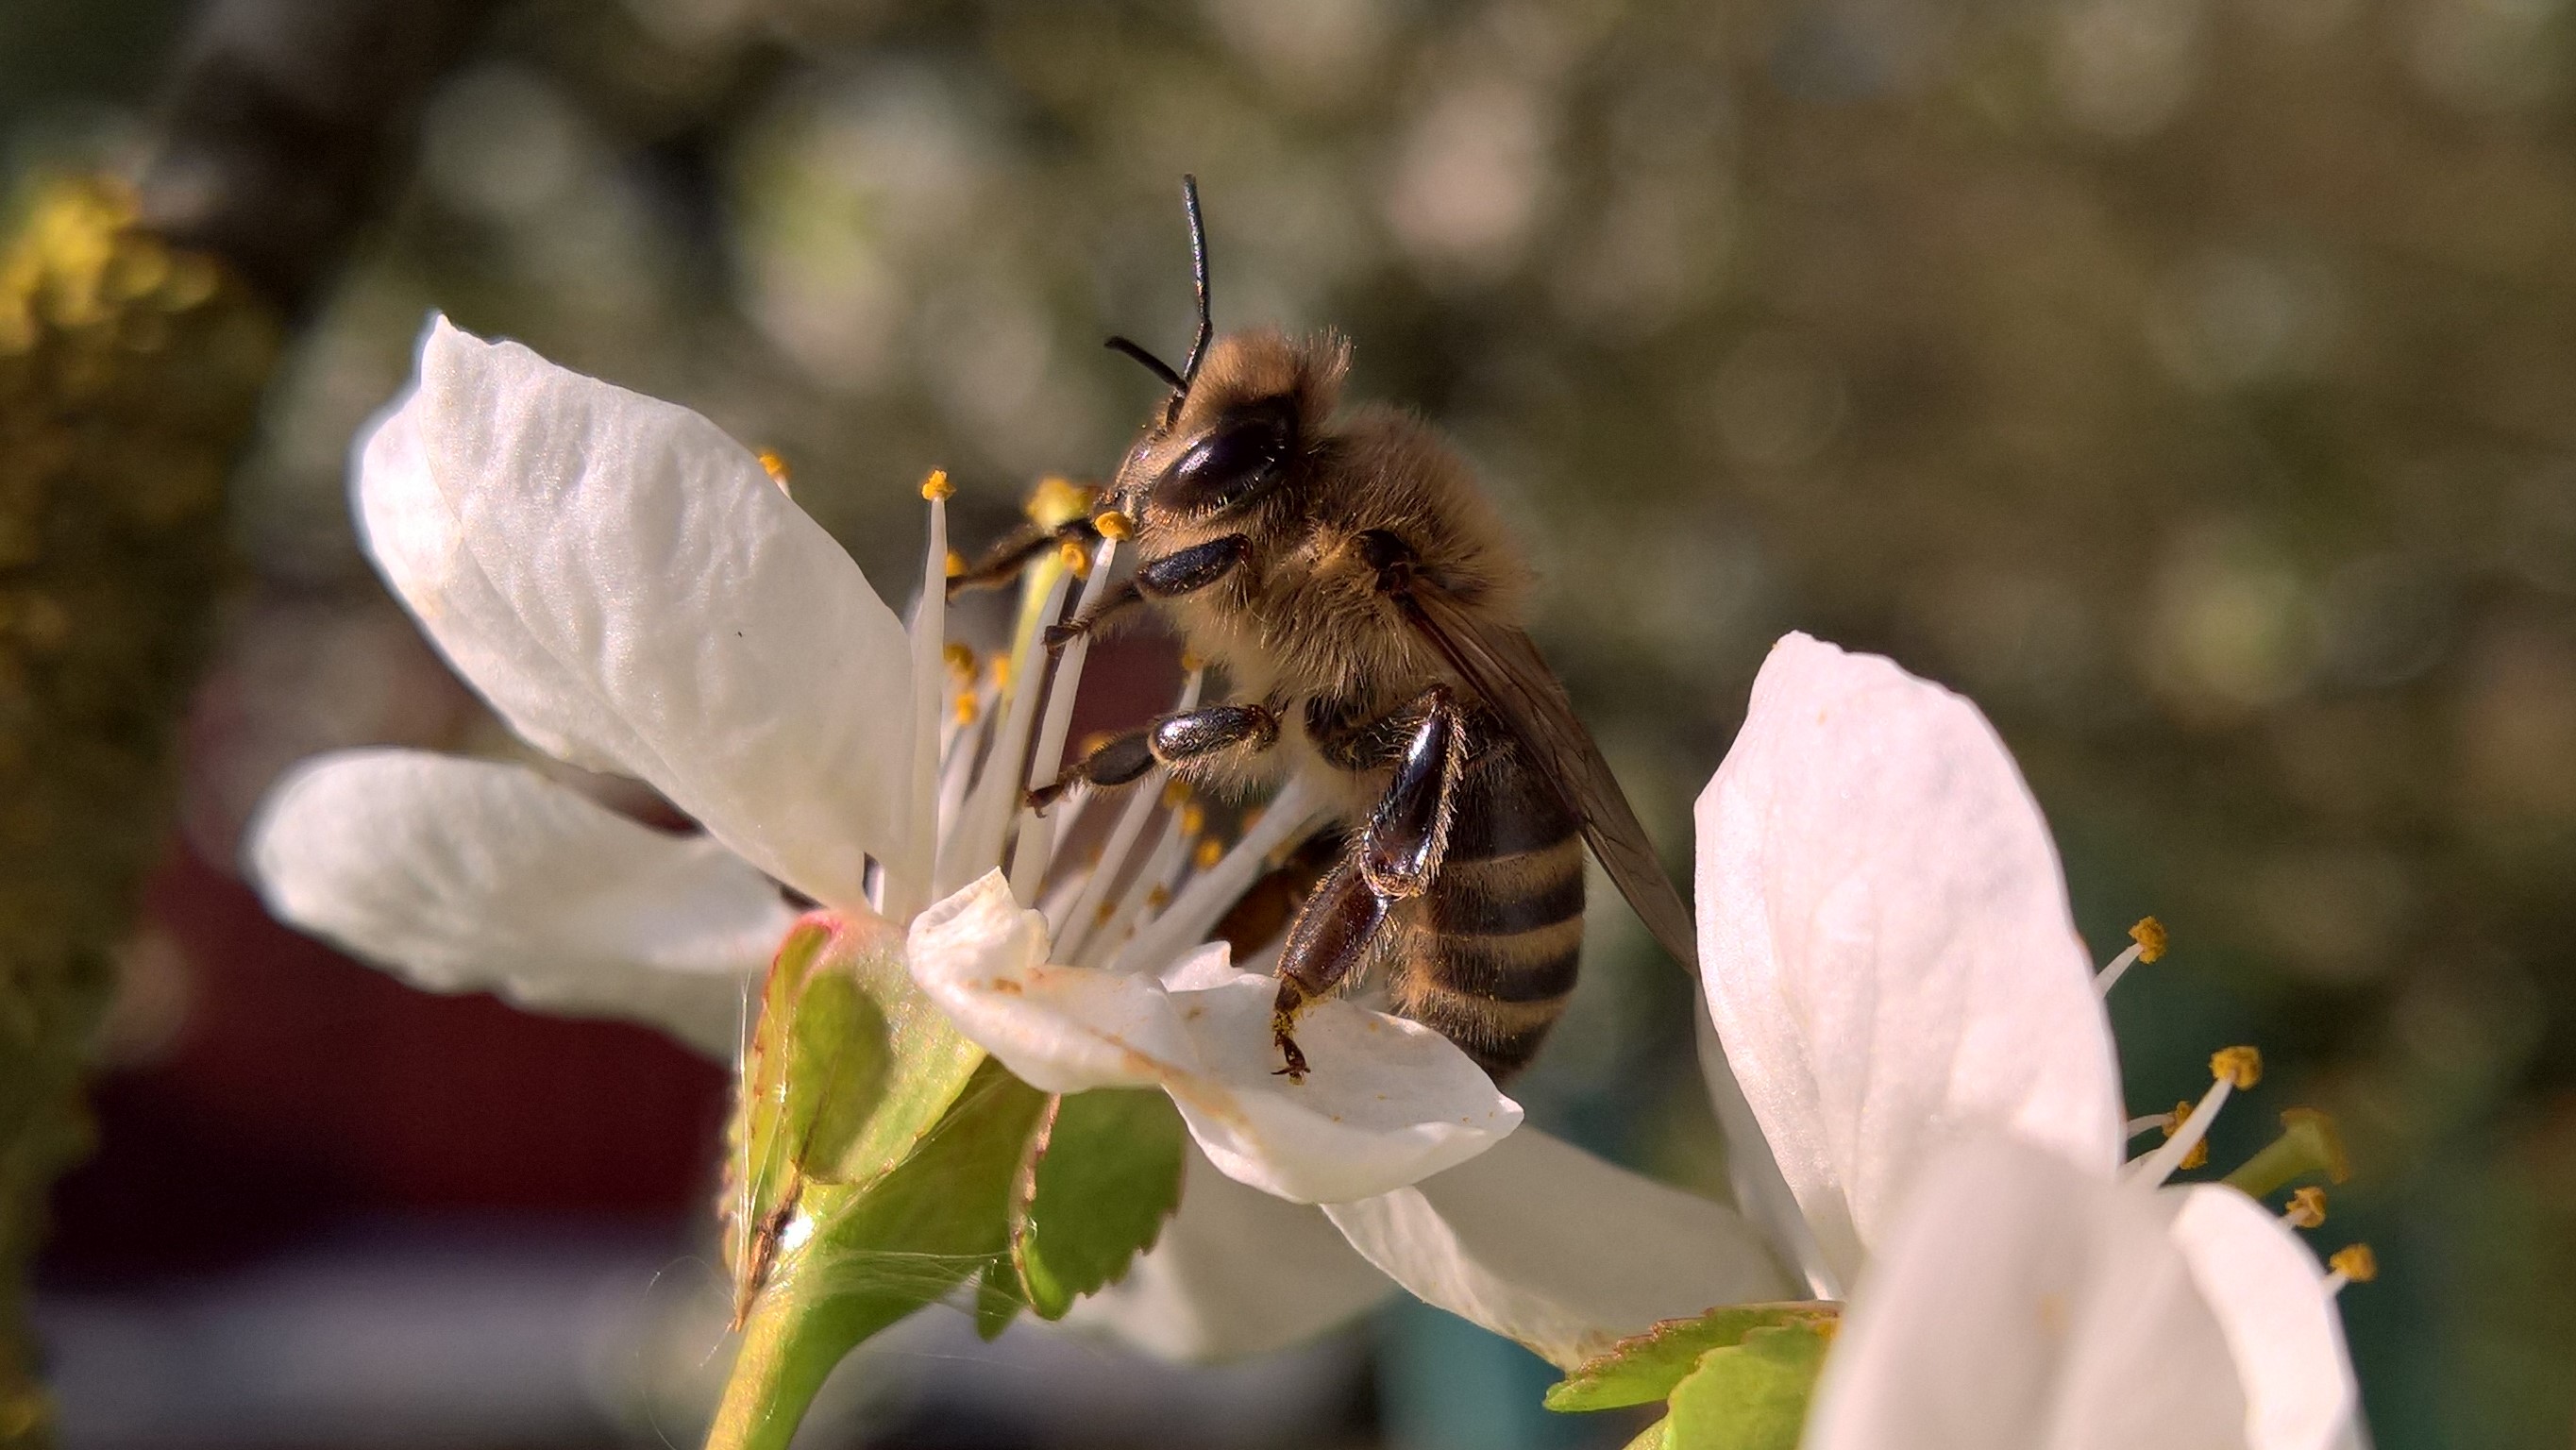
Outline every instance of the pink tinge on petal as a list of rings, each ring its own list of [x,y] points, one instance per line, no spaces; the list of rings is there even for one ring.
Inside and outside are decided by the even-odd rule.
[[[1301,1020],[1298,1034],[1313,1069],[1301,1083],[1277,1075],[1269,1031],[1274,980],[1191,959],[1177,991],[1154,974],[1049,965],[1042,916],[1017,907],[998,871],[931,908],[915,923],[907,954],[914,978],[968,1035],[1031,1085],[1062,1093],[1109,1086],[1159,1086],[1173,1098],[1201,1150],[1225,1175],[1280,1197],[1310,1204],[1366,1197],[1398,1188],[1473,1157],[1517,1126],[1521,1113],[1461,1051],[1428,1027],[1340,1002],[1317,1003]]]
[[[2110,1035],[2044,820],[2001,742],[1970,702],[1874,656],[1854,655],[1794,633],[1777,644],[1756,682],[1744,730],[1698,803],[1697,891],[1706,999],[1728,1059],[1837,1281],[1849,1284],[1928,1160],[1944,1145],[1990,1129],[2009,1129],[2106,1178],[2120,1162],[2122,1114]]]

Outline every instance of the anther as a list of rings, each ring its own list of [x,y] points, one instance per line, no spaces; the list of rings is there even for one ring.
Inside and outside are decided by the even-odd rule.
[[[968,565],[962,554],[954,550],[950,550],[946,553],[943,565],[944,578],[955,579],[967,574]]]
[[[1059,558],[1063,566],[1079,579],[1087,579],[1091,573],[1092,563],[1091,551],[1077,539],[1067,538],[1058,545]]]
[[[951,673],[965,680],[972,681],[977,669],[977,656],[971,647],[961,642],[946,643],[943,649],[943,658]]]
[[[998,655],[991,661],[990,670],[991,680],[997,691],[1008,692],[1012,677],[1012,661],[1009,655]]]
[[[1095,514],[1091,521],[1095,531],[1105,538],[1115,540],[1125,540],[1133,536],[1133,527],[1125,515],[1112,510]]]
[[[2096,973],[2095,985],[2097,994],[2106,994],[2131,966],[2141,961],[2153,963],[2166,953],[2168,938],[2165,929],[2156,918],[2150,916],[2142,919],[2130,928],[2129,934],[2134,943]]]
[[[1066,478],[1051,475],[1041,479],[1024,503],[1024,511],[1027,517],[1042,528],[1053,529],[1088,516],[1097,500],[1098,490],[1076,484]]]
[[[2251,1046],[2240,1045],[2222,1049],[2211,1056],[2210,1067],[2213,1077],[2226,1082],[2240,1090],[2253,1088],[2260,1080],[2262,1067],[2259,1051]]]
[[[1199,839],[1193,850],[1192,861],[1194,869],[1203,872],[1213,869],[1224,857],[1226,848],[1223,842],[1213,837]]]
[[[2169,1140],[2176,1136],[2192,1115],[2194,1105],[2187,1100],[2178,1102],[2172,1113],[2164,1115],[2163,1136]],[[2176,1165],[2178,1169],[2186,1170],[2198,1168],[2205,1165],[2209,1153],[2205,1139],[2193,1146]]]
[[[763,449],[757,455],[757,459],[765,472],[782,493],[792,494],[790,487],[790,470],[784,458],[773,450]]]
[[[945,469],[934,468],[924,478],[920,486],[921,497],[927,501],[945,500],[953,495],[954,487]],[[951,573],[963,572],[961,568]]]
[[[953,719],[959,727],[972,726],[979,713],[979,707],[973,691],[961,691],[956,695],[953,705]]]
[[[1197,838],[1205,828],[1206,816],[1204,808],[1193,801],[1183,807],[1180,814],[1180,830],[1184,838]]]
[[[2313,1229],[2322,1225],[2326,1218],[2326,1195],[2322,1188],[2311,1185],[2294,1191],[2281,1216],[2284,1222],[2295,1228]]]
[[[2331,1271],[2325,1278],[2326,1293],[2335,1295],[2349,1283],[2368,1283],[2378,1277],[2375,1254],[2366,1243],[2356,1242],[2337,1251],[2326,1260]]]
[[[1167,808],[1178,809],[1188,801],[1190,794],[1190,788],[1186,782],[1178,779],[1168,780],[1161,791],[1161,804]]]

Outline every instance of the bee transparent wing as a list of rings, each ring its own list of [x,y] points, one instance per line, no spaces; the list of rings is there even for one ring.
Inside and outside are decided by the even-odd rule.
[[[1684,966],[1697,971],[1695,922],[1690,908],[1674,887],[1610,767],[1532,641],[1519,628],[1488,621],[1436,585],[1420,579],[1396,597],[1414,625],[1436,646],[1464,682],[1502,716],[1580,822],[1588,845],[1659,944]]]

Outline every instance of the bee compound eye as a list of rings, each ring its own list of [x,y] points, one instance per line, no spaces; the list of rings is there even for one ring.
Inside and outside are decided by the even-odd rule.
[[[1219,513],[1240,505],[1268,490],[1284,476],[1294,443],[1294,418],[1283,399],[1228,416],[1181,455],[1153,489],[1155,505],[1187,514]]]

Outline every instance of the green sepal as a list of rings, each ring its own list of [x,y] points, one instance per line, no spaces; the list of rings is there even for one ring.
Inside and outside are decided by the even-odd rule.
[[[1623,1340],[1582,1365],[1548,1390],[1544,1402],[1550,1410],[1576,1412],[1617,1408],[1666,1400],[1711,1350],[1735,1346],[1757,1331],[1776,1328],[1830,1329],[1839,1316],[1839,1305],[1825,1301],[1793,1301],[1719,1307],[1694,1318],[1665,1320]]]
[[[1178,1206],[1186,1130],[1178,1113],[1164,1093],[1146,1089],[1102,1089],[1051,1099],[1028,1143],[1014,1187],[1010,1222],[1012,1259],[1023,1300],[1043,1319],[1060,1320],[1078,1299],[1123,1276],[1135,1256],[1153,1244],[1163,1222]]]
[[[1663,1444],[1666,1450],[1795,1450],[1801,1437],[1816,1378],[1822,1368],[1834,1326],[1829,1322],[1756,1328],[1735,1345],[1709,1350],[1672,1391]]]
[[[879,920],[817,912],[802,918],[783,941],[763,984],[760,1016],[749,1048],[729,1139],[726,1249],[736,1283],[737,1314],[745,1312],[769,1275],[774,1245],[768,1242],[814,1185],[863,1184],[902,1164],[954,1103],[985,1056],[910,982],[897,929]]]
[[[953,1290],[970,1276],[1006,1262],[1010,1197],[1026,1144],[1048,1099],[987,1061],[905,1161],[864,1184],[809,1183],[802,1189],[763,1290],[751,1300],[738,1355],[707,1443],[710,1450],[783,1450],[829,1370],[865,1339]]]

